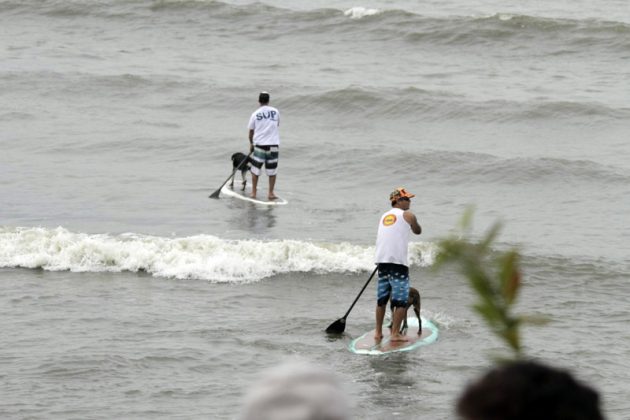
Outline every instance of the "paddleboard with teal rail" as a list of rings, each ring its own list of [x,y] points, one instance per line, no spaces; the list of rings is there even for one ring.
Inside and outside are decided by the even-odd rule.
[[[418,321],[415,317],[407,319],[408,325],[407,336],[410,341],[398,342],[390,342],[389,328],[383,328],[384,338],[377,343],[374,339],[375,330],[369,331],[351,342],[349,346],[350,351],[357,354],[374,355],[380,355],[398,352],[410,351],[435,342],[438,336],[438,328],[430,321],[422,317],[422,335],[417,335],[418,325]]]
[[[245,190],[242,190],[242,182],[236,181],[233,188],[227,184],[222,187],[221,194],[260,205],[272,206],[285,205],[288,203],[285,199],[279,197],[274,200],[267,199],[266,190],[258,191],[258,195],[257,198],[251,198],[251,190],[248,185]]]

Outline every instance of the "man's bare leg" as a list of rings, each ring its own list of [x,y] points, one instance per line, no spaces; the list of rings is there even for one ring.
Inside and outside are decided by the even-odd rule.
[[[252,187],[251,198],[256,198],[257,192],[258,175],[256,175],[252,173]]]
[[[271,200],[277,199],[277,196],[275,196],[274,191],[275,184],[276,180],[276,175],[272,176],[269,176],[269,190],[268,199]]]
[[[391,336],[390,341],[394,342],[409,341],[409,338],[404,335],[400,335],[400,329],[403,319],[406,315],[407,311],[404,307],[396,307],[393,314],[393,318]]]
[[[382,340],[383,336],[382,329],[383,322],[386,310],[386,305],[378,306],[377,304],[376,311],[376,325],[374,338],[376,342]]]

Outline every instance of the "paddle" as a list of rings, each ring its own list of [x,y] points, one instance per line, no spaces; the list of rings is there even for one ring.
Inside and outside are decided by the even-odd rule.
[[[220,192],[224,185],[231,179],[244,163],[246,163],[253,152],[250,152],[247,156],[247,157],[242,160],[236,168],[235,167],[232,173],[215,192],[210,195],[209,198],[213,198],[218,199],[220,194]]]
[[[360,297],[367,286],[378,270],[378,265],[374,270],[361,290],[348,310],[344,316],[334,322],[326,329],[326,333],[335,334],[340,334],[344,332],[347,317]]]

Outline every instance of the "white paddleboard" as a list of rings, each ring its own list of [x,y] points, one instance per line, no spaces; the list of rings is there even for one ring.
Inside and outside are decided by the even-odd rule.
[[[390,332],[388,328],[383,328],[384,338],[377,343],[374,339],[375,330],[369,331],[351,342],[349,346],[350,351],[357,354],[374,355],[380,355],[397,352],[401,352],[413,350],[425,345],[435,342],[438,336],[438,328],[430,321],[422,317],[422,334],[417,336],[418,320],[414,317],[408,317],[407,321],[408,323],[407,336],[410,341],[400,342],[390,342]]]
[[[250,202],[255,204],[271,206],[285,205],[289,202],[280,197],[274,200],[268,200],[266,196],[266,190],[263,196],[259,193],[257,198],[251,198],[251,190],[249,186],[243,191],[241,190],[242,186],[241,182],[235,182],[233,188],[229,186],[229,183],[227,183],[222,187],[221,192],[222,194],[242,200]]]

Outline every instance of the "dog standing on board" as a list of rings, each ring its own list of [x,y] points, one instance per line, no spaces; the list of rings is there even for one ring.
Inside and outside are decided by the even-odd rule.
[[[422,335],[422,323],[420,315],[421,303],[421,299],[420,294],[418,290],[410,286],[409,291],[409,295],[407,303],[405,306],[406,311],[412,306],[417,317],[419,325],[418,331],[418,335]],[[401,334],[408,329],[407,316],[405,315],[403,322],[400,329]],[[391,300],[390,302],[390,308],[393,314],[394,309],[391,305]],[[391,328],[391,323],[389,327]]]
[[[244,154],[239,152],[237,152],[231,156],[233,171],[234,171],[238,168],[241,173],[242,183],[241,191],[245,191],[247,180],[247,173],[250,169],[251,158]],[[234,180],[236,173],[231,179],[230,187],[233,189],[234,185]],[[246,162],[241,165],[242,160],[246,160]]]

